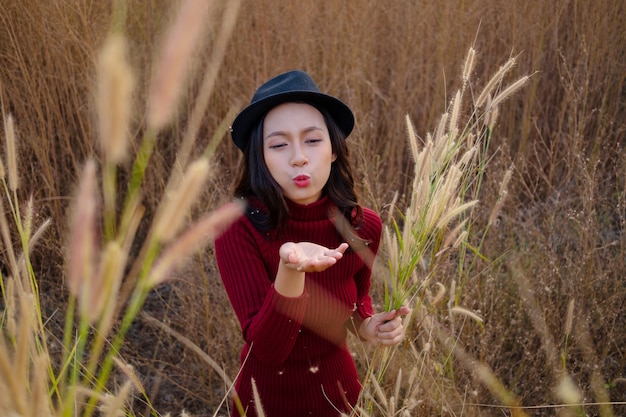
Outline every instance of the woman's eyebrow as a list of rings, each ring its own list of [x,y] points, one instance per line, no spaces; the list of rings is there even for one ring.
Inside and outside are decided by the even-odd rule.
[[[321,127],[317,126],[313,125],[315,126],[311,126],[303,130],[303,132],[307,133],[313,131],[322,131],[323,133],[323,129]]]
[[[264,139],[269,139],[270,137],[279,136],[288,136],[287,132],[277,130],[279,131],[275,131],[271,132],[264,137]],[[321,127],[317,126],[314,125],[301,130],[302,133],[308,133],[314,131],[324,131]]]
[[[286,133],[282,131],[274,131],[272,132],[271,132],[264,137],[264,141],[265,139],[269,139],[270,137],[279,136],[286,136]]]

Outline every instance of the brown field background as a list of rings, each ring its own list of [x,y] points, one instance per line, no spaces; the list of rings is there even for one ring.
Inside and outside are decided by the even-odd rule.
[[[615,0],[582,1],[453,0],[439,3],[416,0],[290,1],[244,0],[199,134],[197,156],[232,108],[240,110],[260,83],[278,72],[298,67],[310,72],[321,88],[345,100],[354,110],[358,125],[350,139],[362,203],[383,212],[398,191],[400,206],[412,178],[404,118],[408,113],[421,136],[433,130],[460,81],[460,72],[469,46],[478,52],[472,83],[482,85],[512,55],[518,60],[508,82],[533,73],[527,85],[502,105],[489,150],[492,155],[481,192],[482,228],[497,198],[499,184],[507,168],[515,167],[507,199],[483,246],[484,261],[464,280],[461,304],[484,317],[484,327],[466,326],[459,341],[472,356],[488,364],[505,386],[527,406],[544,406],[527,411],[532,415],[557,415],[561,409],[544,407],[560,403],[555,394],[557,366],[568,370],[590,403],[613,402],[613,406],[590,405],[584,409],[588,415],[626,415],[626,194],[626,2]],[[33,195],[38,218],[53,218],[53,228],[32,256],[40,283],[43,313],[53,336],[62,334],[67,289],[64,283],[64,250],[68,210],[82,164],[88,156],[98,155],[93,95],[96,56],[111,23],[112,2],[0,0],[0,95],[4,112],[13,114],[18,130],[20,193],[22,201]],[[209,246],[172,280],[152,292],[144,309],[198,345],[235,377],[241,340],[237,323],[225,296]],[[140,318],[134,325],[123,350],[123,358],[134,365],[156,410],[178,414],[182,408],[197,416],[213,415],[226,390],[219,376],[176,339]],[[175,2],[140,0],[129,2],[124,26],[138,83],[134,106],[133,135],[138,140],[143,132],[147,88],[161,36],[169,21]],[[432,389],[422,391],[423,415],[507,415],[491,391],[482,385],[469,367],[451,363],[444,369],[433,370]],[[206,38],[175,120],[159,135],[144,189],[148,217],[160,199],[189,117],[220,22],[207,20]],[[210,210],[229,199],[231,185],[236,176],[239,153],[227,136],[216,149],[219,166],[193,215]],[[566,329],[566,313],[571,301],[574,305],[572,329]],[[150,411],[139,398],[132,407],[138,416]],[[125,185],[130,165],[121,169],[119,183]],[[556,365],[549,358],[553,348],[561,355]],[[398,362],[393,366],[409,370],[414,364]],[[374,291],[382,285],[375,277]]]

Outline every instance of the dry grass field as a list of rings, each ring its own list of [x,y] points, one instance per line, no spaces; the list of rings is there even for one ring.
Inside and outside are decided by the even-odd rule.
[[[409,118],[420,148],[437,135],[443,113],[458,117],[461,148],[477,137],[478,165],[466,165],[462,199],[479,201],[442,230],[417,263],[419,286],[406,339],[393,354],[385,371],[372,378],[376,354],[352,340],[357,364],[367,381],[362,401],[362,416],[624,416],[626,405],[626,2],[615,0],[453,0],[439,3],[416,0],[291,1],[253,0],[204,2],[159,0],[92,2],[85,1],[0,0],[0,106],[2,114],[1,181],[0,415],[164,415],[223,416],[230,406],[229,381],[237,376],[241,335],[218,275],[210,242],[199,241],[193,230],[213,233],[225,214],[214,211],[229,200],[240,154],[227,135],[228,124],[262,81],[282,71],[299,67],[310,72],[321,88],[345,100],[355,112],[357,127],[349,139],[362,203],[379,211],[388,226],[411,206],[417,157],[411,153]],[[372,279],[375,302],[382,308],[392,249],[384,245]],[[477,105],[484,87],[494,80],[490,100],[521,78],[525,83],[494,108]],[[445,246],[445,237],[462,218],[462,243]],[[116,280],[83,282],[77,277],[102,275]],[[469,48],[476,52],[472,67],[467,62]],[[181,253],[188,262],[173,265]],[[502,77],[491,78],[510,63]]]

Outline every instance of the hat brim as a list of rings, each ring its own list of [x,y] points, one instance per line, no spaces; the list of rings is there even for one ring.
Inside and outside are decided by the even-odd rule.
[[[332,117],[346,137],[351,133],[355,123],[354,116],[350,108],[340,100],[332,96],[321,93],[306,91],[290,91],[269,96],[250,104],[239,113],[233,122],[231,128],[231,137],[236,146],[243,151],[246,147],[253,127],[260,121],[263,116],[273,108],[281,104],[288,102],[302,102],[320,106],[326,109]]]

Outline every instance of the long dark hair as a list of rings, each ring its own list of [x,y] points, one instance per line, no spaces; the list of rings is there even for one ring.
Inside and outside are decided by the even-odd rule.
[[[284,225],[289,215],[288,207],[281,188],[271,175],[264,160],[263,126],[264,118],[262,118],[252,131],[249,141],[244,151],[243,170],[234,192],[236,197],[243,198],[255,197],[266,207],[262,210],[249,204],[246,215],[257,229],[264,231],[279,230]],[[320,106],[308,102],[322,114],[328,130],[333,153],[337,156],[332,164],[329,178],[322,192],[329,197],[352,228],[358,228],[362,220],[362,209],[357,200],[357,196],[354,187],[354,179],[349,158],[349,150],[346,143],[346,137],[327,110]],[[352,235],[349,231],[339,231],[343,234]],[[336,222],[341,225],[346,222]]]

